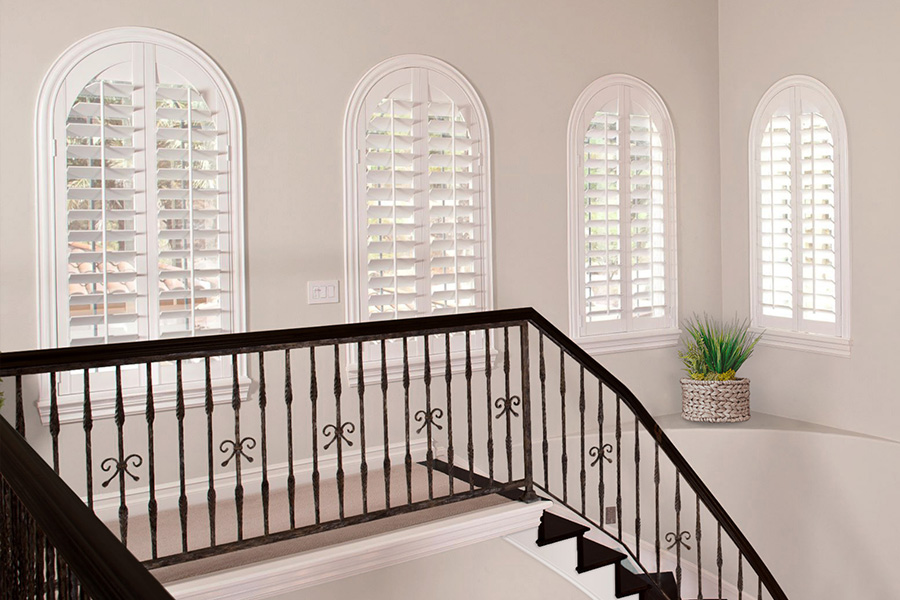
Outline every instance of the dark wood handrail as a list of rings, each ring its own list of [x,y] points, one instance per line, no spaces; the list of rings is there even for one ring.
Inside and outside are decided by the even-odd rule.
[[[528,323],[532,324],[620,397],[636,418],[654,437],[665,454],[729,536],[775,600],[788,599],[768,568],[726,511],[634,394],[617,378],[532,307],[428,317],[210,336],[28,351],[0,353],[0,376],[44,373],[96,367],[174,360],[301,347],[376,340],[397,337],[426,335],[485,328],[493,328]]]
[[[0,416],[0,472],[40,529],[76,576],[79,582],[91,598],[115,600],[171,600],[172,596],[127,549],[12,427]]]

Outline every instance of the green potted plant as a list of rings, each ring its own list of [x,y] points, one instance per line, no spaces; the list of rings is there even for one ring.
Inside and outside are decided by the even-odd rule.
[[[750,333],[748,320],[740,321],[736,318],[727,323],[716,320],[704,314],[702,319],[696,315],[684,322],[683,326],[688,335],[683,342],[685,348],[678,352],[689,377],[681,379],[682,391],[682,415],[685,420],[707,422],[740,422],[750,419],[749,401],[750,393],[750,379],[736,377],[737,371],[750,356],[761,336]]]

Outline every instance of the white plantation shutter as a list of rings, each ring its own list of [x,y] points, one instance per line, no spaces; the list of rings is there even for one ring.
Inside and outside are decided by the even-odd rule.
[[[348,147],[352,177],[347,199],[350,302],[359,306],[350,313],[353,320],[387,319],[458,312],[490,308],[488,191],[485,175],[486,132],[481,104],[461,75],[439,61],[425,57],[399,57],[378,66],[362,81],[348,111]]]
[[[847,315],[842,313],[843,295],[842,267],[844,248],[841,230],[846,211],[844,157],[838,156],[845,139],[843,120],[836,102],[823,85],[808,77],[783,79],[764,96],[754,118],[752,145],[754,182],[755,276],[755,323],[760,326],[802,332],[846,337]]]
[[[672,328],[674,324],[674,215],[673,156],[671,124],[661,100],[644,82],[625,76],[611,76],[595,81],[579,98],[570,121],[570,161],[575,170],[570,185],[570,235],[573,242],[570,260],[573,307],[573,332],[580,337],[609,333]]]

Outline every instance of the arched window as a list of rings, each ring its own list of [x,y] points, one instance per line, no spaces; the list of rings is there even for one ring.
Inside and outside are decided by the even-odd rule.
[[[808,76],[792,76],[781,80],[771,87],[762,98],[753,117],[750,138],[750,159],[752,250],[752,319],[755,326],[768,328],[765,341],[835,353],[849,352],[849,276],[847,152],[846,126],[838,103],[825,85]]]
[[[40,92],[36,118],[41,345],[46,348],[236,332],[244,329],[244,267],[242,241],[243,182],[241,116],[235,93],[223,72],[205,53],[185,40],[161,31],[141,28],[119,28],[90,35],[65,51],[47,73]],[[61,378],[60,396],[79,393],[78,382]],[[139,369],[127,370],[124,387],[141,385]],[[186,365],[185,379],[203,378],[202,365]],[[103,394],[104,372],[92,379],[92,389]],[[160,382],[173,382],[169,373],[159,372]]]
[[[570,332],[587,350],[599,352],[668,346],[677,343],[674,131],[667,108],[659,95],[647,83],[628,75],[607,75],[595,81],[580,94],[571,114],[568,131]]]

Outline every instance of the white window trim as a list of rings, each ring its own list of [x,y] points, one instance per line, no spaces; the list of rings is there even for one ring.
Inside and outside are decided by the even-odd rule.
[[[850,357],[852,343],[850,323],[851,311],[851,264],[848,141],[846,122],[840,106],[831,90],[819,80],[807,75],[790,75],[779,80],[766,91],[757,105],[751,120],[748,143],[750,217],[750,311],[752,328],[758,332],[766,332],[759,341],[761,345],[842,357]],[[759,252],[758,235],[759,199],[757,182],[760,176],[760,165],[756,158],[756,150],[760,143],[762,131],[770,102],[781,92],[792,87],[805,87],[814,91],[827,101],[835,119],[834,123],[829,122],[837,155],[834,160],[837,181],[836,185],[839,235],[835,237],[840,262],[837,280],[839,335],[832,335],[760,326],[761,308],[758,284]]]
[[[36,107],[35,165],[37,204],[36,232],[38,265],[38,337],[41,348],[56,348],[59,342],[57,302],[57,269],[54,170],[56,156],[65,156],[65,140],[55,141],[53,126],[57,95],[71,70],[90,54],[111,45],[130,42],[154,44],[182,54],[194,62],[205,71],[221,93],[229,127],[228,141],[230,158],[229,187],[231,194],[231,263],[234,267],[232,274],[232,332],[246,331],[246,307],[244,237],[243,122],[241,107],[233,87],[224,71],[200,48],[179,36],[157,29],[138,27],[122,27],[101,31],[88,36],[68,47],[57,59],[47,72],[41,85]],[[58,395],[61,423],[81,420],[82,393]],[[93,417],[111,419],[114,415],[115,394],[104,394],[98,390],[92,393]],[[185,382],[185,406],[201,406],[206,398],[202,382]],[[126,413],[144,413],[144,389],[125,389]],[[174,391],[162,386],[153,393],[159,410],[174,410]],[[49,418],[49,382],[42,376],[40,398],[38,406],[42,421],[46,424]],[[244,360],[239,365],[239,381],[241,396],[245,397],[250,384]],[[214,381],[214,389],[231,389],[231,377]],[[231,403],[231,394],[219,394],[214,403]]]
[[[601,77],[590,84],[578,97],[570,115],[567,138],[568,209],[567,214],[568,248],[569,336],[592,355],[671,347],[677,345],[681,332],[677,325],[678,308],[677,271],[676,169],[676,156],[674,126],[666,104],[656,90],[639,78],[625,74],[614,74]],[[582,169],[584,132],[579,128],[583,114],[593,97],[606,87],[626,85],[638,88],[645,94],[664,118],[661,125],[667,138],[665,181],[667,265],[666,283],[668,291],[670,328],[587,335],[581,334],[583,324],[581,299],[584,271],[581,255],[583,224],[583,197],[578,169]]]
[[[482,186],[479,218],[486,236],[481,259],[484,303],[484,310],[493,309],[493,258],[491,237],[492,231],[491,215],[492,211],[491,140],[489,124],[483,102],[474,87],[462,73],[451,65],[435,57],[417,54],[405,54],[389,58],[372,67],[359,81],[352,92],[346,109],[343,130],[344,178],[344,208],[345,286],[346,292],[345,315],[347,323],[361,322],[361,305],[358,222],[360,217],[358,197],[359,183],[358,161],[361,160],[358,148],[357,125],[367,94],[380,80],[394,72],[408,68],[430,69],[450,79],[462,89],[478,122],[482,138],[480,159]],[[381,361],[365,361],[363,371],[365,384],[370,385],[381,381]],[[431,374],[444,372],[444,345],[432,343]],[[403,378],[403,360],[387,359],[387,380],[393,382]],[[357,359],[355,349],[350,347],[347,355],[349,384],[357,385]],[[465,369],[465,353],[453,351],[451,355],[451,373],[462,373]],[[471,352],[472,369],[484,369],[485,349],[472,347]],[[424,373],[424,356],[409,357],[410,377]],[[498,352],[492,345],[491,352],[492,361]]]

